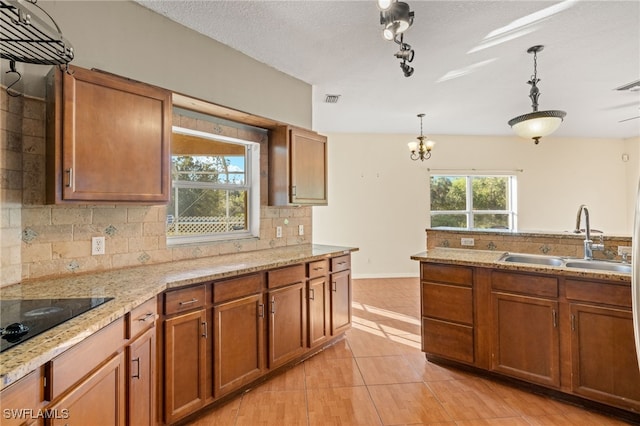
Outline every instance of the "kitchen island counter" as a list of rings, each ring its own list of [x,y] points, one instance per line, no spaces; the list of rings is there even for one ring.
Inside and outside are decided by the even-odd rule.
[[[166,290],[203,282],[225,278],[327,258],[356,251],[358,248],[322,245],[302,245],[171,262],[96,273],[77,275],[71,274],[64,277],[36,280],[0,288],[0,299],[36,299],[90,297],[114,297],[114,299],[5,351],[0,354],[0,389],[4,388],[55,357],[143,303]]]

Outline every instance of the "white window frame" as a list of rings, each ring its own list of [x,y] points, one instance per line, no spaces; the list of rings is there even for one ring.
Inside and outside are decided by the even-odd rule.
[[[431,183],[431,178],[438,177],[465,178],[466,190],[466,204],[464,210],[442,210],[434,211],[430,209],[430,223],[432,217],[439,215],[455,214],[467,216],[467,227],[449,227],[449,229],[469,230],[478,231],[485,231],[489,230],[510,232],[517,231],[517,177],[511,174],[481,173],[460,173],[450,174],[449,173],[434,174],[429,176],[429,186]],[[508,201],[507,210],[477,210],[473,208],[472,178],[490,178],[495,177],[508,178],[507,185],[507,199]],[[492,228],[474,228],[474,218],[476,214],[504,214],[508,215],[508,229]],[[430,199],[428,204],[431,205]]]
[[[242,231],[181,236],[167,236],[167,247],[211,242],[230,241],[251,238],[258,238],[260,233],[260,144],[258,143],[236,138],[204,132],[177,126],[172,126],[172,132],[226,143],[242,145],[246,147],[244,184],[213,183],[199,182],[190,183],[172,180],[172,197],[176,188],[183,187],[195,187],[215,189],[238,190],[247,190],[247,229]],[[168,210],[167,215],[172,214]]]

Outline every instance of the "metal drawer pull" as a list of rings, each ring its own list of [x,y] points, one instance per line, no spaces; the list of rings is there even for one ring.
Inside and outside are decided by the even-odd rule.
[[[207,330],[207,323],[208,322],[204,321],[200,324],[202,324],[203,330],[202,337],[206,338],[208,337]]]
[[[142,322],[146,322],[149,318],[154,316],[154,314],[152,313],[147,313],[147,314],[139,318],[138,317],[138,321]]]
[[[135,362],[137,366],[136,371],[137,372],[130,377],[140,379],[140,358],[138,357],[134,359],[132,359],[132,363],[134,363]]]
[[[179,304],[180,306],[192,304],[197,302],[199,300],[195,298],[191,298],[193,299],[188,301],[183,301],[179,302]]]
[[[69,187],[73,186],[72,185],[72,168],[70,168],[66,170],[66,172],[68,175],[68,181],[66,185],[64,186]]]
[[[311,300],[315,300],[315,289],[311,288],[310,290],[309,288],[309,299]]]
[[[314,267],[313,270],[315,271],[322,270],[325,268],[321,267]]]
[[[346,264],[347,262],[345,261],[341,261],[343,262],[339,262],[336,264],[341,266]]]

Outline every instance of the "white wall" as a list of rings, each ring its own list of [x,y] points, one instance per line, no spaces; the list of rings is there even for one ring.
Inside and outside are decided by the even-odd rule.
[[[515,137],[431,136],[437,142],[431,159],[424,162],[410,160],[406,143],[416,135],[329,134],[329,206],[313,208],[314,242],[355,246],[361,249],[353,255],[353,269],[355,277],[417,276],[417,262],[409,260],[409,256],[425,249],[425,230],[429,225],[428,182],[431,169],[475,169],[481,173],[487,170],[524,170],[516,173],[518,181],[519,230],[557,231],[574,230],[577,207],[584,203],[589,206],[592,227],[613,235],[631,235],[632,203],[628,202],[630,181],[638,182],[638,140],[545,138],[538,145]],[[631,155],[628,162],[621,161],[623,152]]]

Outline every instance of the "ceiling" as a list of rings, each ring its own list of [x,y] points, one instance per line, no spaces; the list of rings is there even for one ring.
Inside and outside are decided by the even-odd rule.
[[[285,73],[313,85],[313,129],[322,132],[395,133],[419,133],[418,113],[425,113],[424,134],[495,135],[513,135],[506,121],[531,110],[528,81],[533,73],[533,56],[526,52],[529,47],[540,44],[546,47],[538,54],[539,110],[557,109],[567,111],[564,123],[554,136],[572,137],[623,138],[640,136],[640,91],[617,91],[617,87],[640,80],[640,1],[585,0],[543,1],[428,1],[406,0],[415,14],[414,24],[406,31],[404,41],[415,49],[414,74],[405,78],[394,55],[399,45],[382,38],[376,0],[342,1],[199,1],[139,0],[140,4]],[[326,94],[341,95],[336,104],[325,103]]]

